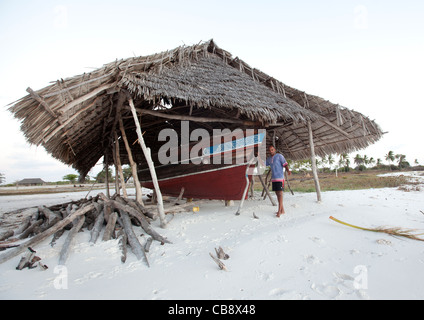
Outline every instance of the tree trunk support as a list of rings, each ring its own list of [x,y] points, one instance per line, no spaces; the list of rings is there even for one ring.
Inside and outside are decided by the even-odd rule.
[[[138,141],[142,149],[149,167],[149,169],[156,194],[157,198],[157,206],[162,229],[163,228],[166,227],[165,213],[164,210],[162,194],[160,190],[155,169],[154,164],[151,157],[151,149],[146,147],[142,133],[140,123],[138,119],[136,110],[132,98],[128,97],[129,104],[131,109],[135,124],[136,124],[136,130],[138,138]]]
[[[137,166],[134,160],[133,159],[131,149],[126,135],[124,126],[122,118],[120,114],[119,115],[119,124],[123,141],[125,145],[129,159],[130,164],[132,171],[132,175],[133,177],[136,190],[136,198],[137,202],[144,206],[144,204],[142,200],[142,188],[139,179],[138,180]]]
[[[321,198],[321,194],[320,187],[317,170],[315,152],[313,139],[313,135],[311,123],[309,120],[307,123],[309,134],[309,140],[311,156],[312,169],[315,186],[316,191],[317,195],[317,202],[320,203],[322,199]]]

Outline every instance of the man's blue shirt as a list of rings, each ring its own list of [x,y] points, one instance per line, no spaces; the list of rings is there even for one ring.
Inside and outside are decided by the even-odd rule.
[[[266,166],[270,166],[272,171],[272,181],[284,181],[284,172],[285,166],[289,165],[288,164],[286,160],[282,154],[278,153],[274,154],[276,155],[270,157],[266,159]]]

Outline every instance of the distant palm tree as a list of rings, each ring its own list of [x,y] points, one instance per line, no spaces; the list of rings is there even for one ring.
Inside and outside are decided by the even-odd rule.
[[[346,153],[342,153],[341,155],[340,153],[338,164],[339,167],[343,167],[345,172],[349,171],[349,163],[350,165],[349,155]]]
[[[392,161],[393,163],[395,159],[394,153],[393,151],[389,151],[387,155],[386,153],[385,160],[389,162],[389,165]]]
[[[335,161],[333,156],[331,155],[333,154],[329,154],[327,157],[327,163],[328,163],[330,167],[331,169],[331,167],[334,163]]]
[[[360,156],[360,154],[357,154],[354,159],[354,163],[358,165],[359,166],[364,163],[364,161],[363,157]]]
[[[351,169],[349,169],[350,163],[350,159],[348,158],[347,157],[345,161],[346,167],[345,167],[347,172],[348,171]]]
[[[364,165],[368,165],[369,163],[369,159],[367,155],[364,155],[362,159],[363,159],[363,163]]]
[[[389,162],[390,168],[390,170],[392,170],[391,165],[392,161],[393,163],[395,159],[394,153],[393,151],[389,151],[388,154],[385,155],[385,160]]]
[[[406,160],[406,156],[402,154],[397,154],[396,153],[395,158],[398,159],[398,165],[399,169],[402,169],[404,167],[409,167],[409,163]]]

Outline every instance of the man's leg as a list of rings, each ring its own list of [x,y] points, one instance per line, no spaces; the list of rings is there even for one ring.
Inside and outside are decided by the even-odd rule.
[[[277,217],[280,217],[280,215],[285,214],[284,208],[283,205],[283,191],[276,191],[276,193],[278,201],[279,207],[277,215]]]

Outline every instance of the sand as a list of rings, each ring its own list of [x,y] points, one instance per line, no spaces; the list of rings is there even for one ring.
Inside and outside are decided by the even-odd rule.
[[[247,200],[240,216],[236,216],[238,202],[227,208],[222,201],[210,201],[201,205],[199,211],[178,213],[165,229],[160,228],[159,221],[151,222],[156,230],[174,243],[164,245],[154,242],[148,254],[150,268],[129,251],[126,263],[121,263],[117,240],[99,241],[94,245],[89,244],[90,235],[88,231],[80,232],[65,266],[58,266],[58,255],[65,237],[61,237],[54,248],[49,246],[50,238],[34,248],[49,268],[44,272],[40,268],[16,270],[20,255],[0,265],[0,299],[71,299],[216,300],[277,300],[282,299],[305,300],[424,299],[424,242],[350,228],[330,220],[330,216],[363,227],[389,226],[424,230],[424,187],[407,191],[394,188],[323,192],[323,203],[317,203],[315,193],[284,194],[286,214],[278,219],[275,215],[276,209],[268,200],[261,200],[258,193],[253,200]],[[36,205],[46,199],[60,203],[72,197],[79,199],[78,193],[37,196],[17,196],[19,200],[0,197],[0,207],[18,208],[20,203]],[[221,270],[208,254],[221,246],[230,258],[224,261],[228,271]],[[140,228],[135,228],[138,237],[143,244],[146,238]],[[418,180],[423,178],[417,173],[413,174]]]

